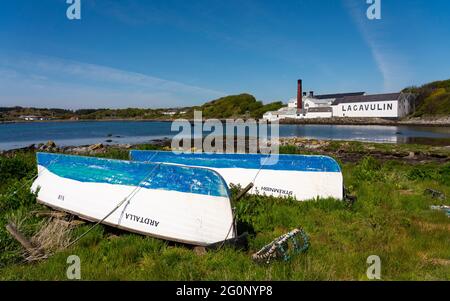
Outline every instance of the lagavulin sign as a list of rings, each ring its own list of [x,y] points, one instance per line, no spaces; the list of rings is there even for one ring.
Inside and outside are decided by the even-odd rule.
[[[398,117],[398,101],[381,101],[379,102],[373,102],[351,103],[343,103],[338,105],[337,110],[337,116],[348,117],[391,117],[395,118]]]

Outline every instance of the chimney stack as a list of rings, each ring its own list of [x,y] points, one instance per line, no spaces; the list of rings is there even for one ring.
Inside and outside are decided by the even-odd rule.
[[[310,91],[309,94],[310,97],[314,97],[314,92],[312,91]]]
[[[299,114],[302,110],[302,94],[303,96],[302,87],[302,80],[300,79],[298,80],[298,84],[297,101],[297,110]]]

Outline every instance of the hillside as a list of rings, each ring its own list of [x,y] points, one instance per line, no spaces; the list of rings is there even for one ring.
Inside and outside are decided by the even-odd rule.
[[[417,94],[418,96],[416,100],[416,111],[413,115],[413,117],[447,116],[450,116],[450,79],[448,80],[431,82],[420,87],[412,87],[404,89],[403,92],[409,92]]]
[[[0,107],[0,121],[11,121],[22,120],[26,116],[37,116],[45,120],[68,120],[72,119],[87,120],[121,119],[157,119],[168,118],[162,113],[170,109],[140,109],[136,108],[116,109],[84,109],[76,110],[37,108],[11,107]]]
[[[26,108],[18,106],[13,107],[0,107],[0,121],[7,121],[19,119],[21,115],[22,116],[31,115],[38,116],[42,117],[46,119],[52,119],[56,118],[61,119],[67,119],[74,115],[73,111],[69,110],[54,108],[36,108],[32,107]]]
[[[265,105],[260,101],[257,101],[253,95],[245,94],[228,96],[207,102],[201,106],[183,108],[157,109],[128,108],[124,109],[84,109],[76,110],[54,109],[31,108],[15,107],[0,107],[0,121],[14,121],[23,119],[23,116],[38,116],[46,120],[67,120],[71,119],[86,120],[127,119],[146,119],[150,120],[184,118],[194,118],[193,114],[194,110],[202,110],[204,118],[216,118],[220,119],[233,117],[234,118],[261,118],[266,111],[277,110],[283,106],[282,102],[276,102]]]
[[[282,102],[275,102],[265,105],[261,101],[257,101],[254,96],[247,94],[241,94],[237,95],[233,95],[220,98],[206,103],[199,107],[192,107],[187,114],[192,115],[188,117],[193,117],[193,110],[201,110],[204,118],[216,118],[220,119],[229,118],[249,117],[256,118],[261,118],[265,112],[275,110],[277,110],[283,106]]]

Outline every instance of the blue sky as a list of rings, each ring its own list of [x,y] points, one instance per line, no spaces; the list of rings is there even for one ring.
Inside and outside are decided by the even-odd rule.
[[[66,0],[2,0],[0,8],[0,106],[28,106],[74,108],[125,107],[169,107],[199,104],[224,95],[247,92],[266,102],[279,100],[286,101],[296,94],[296,79],[303,78],[304,89],[322,93],[361,91],[372,93],[397,91],[409,85],[418,85],[429,81],[450,78],[450,0],[381,0],[382,19],[370,21],[366,18],[367,0],[157,0],[81,0],[82,19],[70,21],[66,16]]]

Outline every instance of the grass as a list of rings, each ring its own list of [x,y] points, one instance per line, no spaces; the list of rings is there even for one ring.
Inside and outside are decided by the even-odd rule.
[[[368,156],[357,162],[342,164],[345,184],[358,199],[353,206],[332,199],[297,202],[293,200],[258,196],[247,196],[235,205],[240,224],[252,233],[247,251],[225,248],[219,251],[210,251],[204,255],[197,255],[191,247],[119,231],[105,226],[99,226],[76,245],[55,255],[47,260],[31,264],[22,263],[19,254],[20,247],[4,231],[4,222],[12,216],[25,219],[24,229],[26,234],[31,235],[43,221],[28,213],[39,207],[34,201],[34,197],[24,189],[12,198],[3,196],[21,185],[34,174],[34,153],[21,153],[9,158],[0,157],[1,179],[0,193],[0,224],[0,280],[66,280],[67,256],[75,254],[81,258],[82,280],[366,280],[367,256],[378,255],[382,260],[382,280],[450,280],[450,220],[443,213],[429,210],[429,205],[442,203],[423,192],[428,188],[436,189],[450,196],[450,163],[444,164],[430,163],[413,165],[399,161],[380,161]],[[250,255],[278,236],[298,226],[303,227],[310,238],[311,246],[307,252],[297,256],[288,262],[274,262],[269,265],[253,263]],[[102,156],[127,159],[127,151],[113,150]],[[72,234],[74,238],[85,231],[90,225],[77,227]],[[285,147],[281,150],[286,153],[297,153],[297,148]],[[385,152],[400,147],[395,145],[382,145]]]

